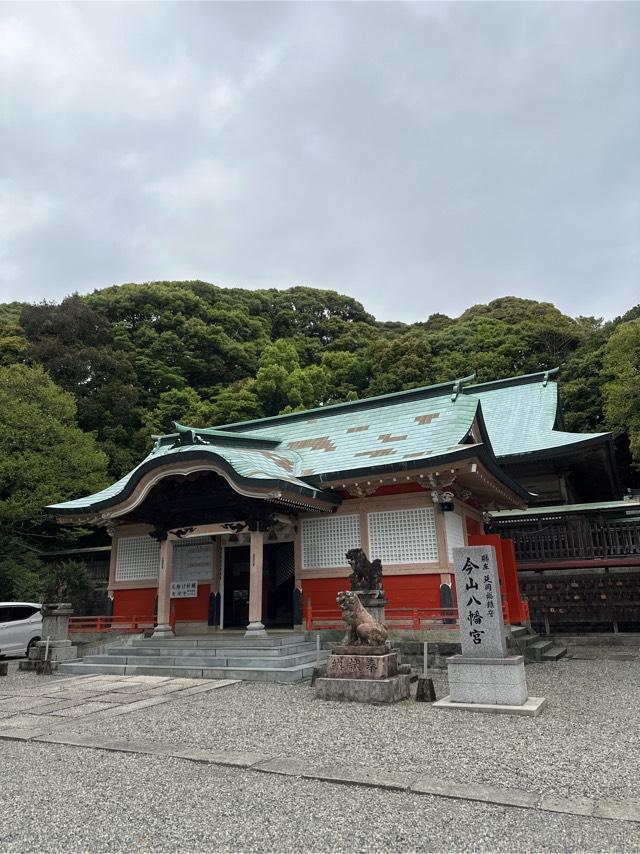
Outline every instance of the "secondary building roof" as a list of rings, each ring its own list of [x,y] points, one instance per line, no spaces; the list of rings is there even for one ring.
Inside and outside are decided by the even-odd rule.
[[[543,453],[552,456],[549,452],[578,450],[589,445],[611,442],[611,433],[573,433],[562,430],[563,423],[557,383],[549,378],[558,372],[554,370],[486,383],[465,386],[464,393],[480,399],[485,421],[496,456],[503,459]]]
[[[300,463],[295,454],[272,450],[280,443],[271,441],[248,442],[239,436],[214,436],[210,442],[204,430],[201,437],[195,429],[180,427],[179,432],[168,437],[161,437],[152,451],[140,464],[115,483],[95,494],[48,506],[50,512],[62,515],[74,515],[105,508],[128,498],[141,481],[155,469],[172,464],[186,466],[200,463],[204,469],[208,465],[219,470],[237,490],[254,497],[267,497],[283,490],[310,500],[323,501],[334,507],[340,500],[330,492],[320,490],[294,476]]]
[[[492,521],[497,523],[539,519],[543,517],[593,513],[598,514],[615,514],[637,518],[640,513],[640,499],[627,499],[614,501],[595,502],[537,507],[521,510],[510,510],[494,511],[490,513]]]

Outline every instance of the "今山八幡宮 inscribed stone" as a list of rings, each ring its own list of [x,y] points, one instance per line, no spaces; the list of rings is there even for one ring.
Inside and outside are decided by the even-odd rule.
[[[506,649],[499,577],[494,547],[489,546],[468,546],[453,549],[453,555],[459,615],[460,636],[463,656],[470,657],[502,658],[506,656]]]

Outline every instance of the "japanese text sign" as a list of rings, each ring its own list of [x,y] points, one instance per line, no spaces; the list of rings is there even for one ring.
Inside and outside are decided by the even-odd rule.
[[[171,589],[170,594],[171,598],[190,598],[197,597],[198,593],[198,583],[195,581],[189,581],[187,582],[173,582],[171,585]]]
[[[453,548],[453,555],[459,615],[460,635],[463,656],[478,658],[478,657],[501,658],[506,656],[506,647],[499,577],[494,547],[488,545]]]

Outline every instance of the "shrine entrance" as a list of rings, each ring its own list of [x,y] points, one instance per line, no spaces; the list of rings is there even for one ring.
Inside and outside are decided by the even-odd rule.
[[[262,621],[266,628],[289,629],[293,627],[293,601],[295,584],[294,555],[294,542],[268,543],[264,544],[263,561],[262,602]],[[248,545],[225,546],[224,553],[224,603],[223,620],[224,628],[245,628],[248,622],[249,614],[250,550]]]

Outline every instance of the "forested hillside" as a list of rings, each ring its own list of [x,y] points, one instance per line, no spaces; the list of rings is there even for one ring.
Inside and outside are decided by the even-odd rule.
[[[478,382],[558,367],[568,430],[582,431],[614,429],[624,484],[631,485],[636,477],[633,459],[640,462],[640,305],[607,324],[593,317],[568,317],[549,303],[506,297],[469,308],[455,319],[438,313],[410,324],[377,320],[356,300],[335,292],[299,287],[283,290],[223,289],[200,281],[129,284],[101,289],[87,296],[72,295],[59,304],[0,304],[0,590],[3,558],[11,544],[44,530],[38,517],[41,504],[64,499],[100,487],[132,468],[152,445],[151,435],[171,430],[172,419],[196,426],[213,425],[390,392],[477,373]]]
[[[469,308],[456,319],[438,313],[410,324],[377,321],[358,301],[334,292],[298,287],[283,291],[224,289],[196,281],[117,285],[86,296],[73,295],[59,304],[6,304],[0,306],[0,364],[41,365],[57,386],[75,397],[79,429],[94,434],[98,448],[108,455],[109,476],[118,477],[132,466],[149,447],[151,434],[170,430],[173,418],[200,427],[390,392],[476,373],[479,382],[559,366],[565,413],[569,430],[613,429],[623,437],[620,446],[623,457],[628,434],[636,452],[640,415],[635,383],[638,376],[640,305],[610,324],[590,317],[569,318],[552,305],[509,296]]]

